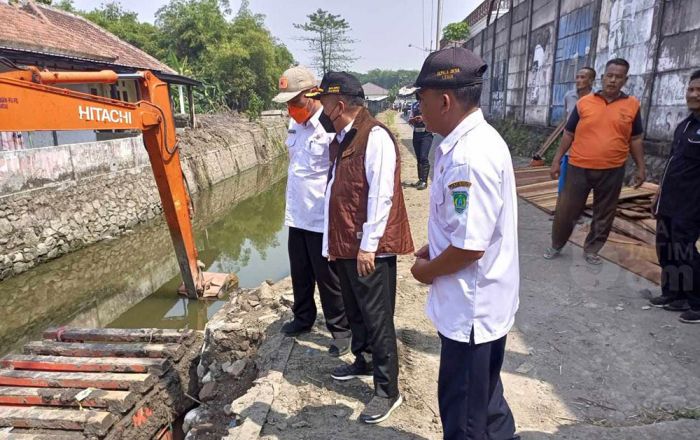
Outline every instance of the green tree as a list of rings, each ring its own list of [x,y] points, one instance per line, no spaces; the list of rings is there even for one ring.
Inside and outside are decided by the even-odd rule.
[[[160,44],[160,32],[155,26],[149,23],[143,23],[138,20],[138,13],[125,10],[118,1],[110,1],[88,12],[78,12],[84,17],[122,39],[157,58],[162,58],[163,54]]]
[[[307,15],[308,21],[302,24],[294,24],[295,28],[304,31],[308,34],[300,38],[308,44],[308,51],[313,54],[313,64],[320,73],[324,74],[329,71],[342,70],[346,69],[355,59],[349,46],[356,41],[347,36],[351,29],[349,23],[339,15],[331,14],[327,11],[319,9],[313,13]]]
[[[225,15],[231,12],[228,1],[220,0],[171,0],[168,4],[160,8],[156,14],[156,26],[160,29],[163,44],[179,58],[186,58],[195,64],[205,61],[205,57],[208,53],[210,48],[224,43],[228,35],[229,24]]]
[[[449,24],[443,29],[443,39],[449,42],[458,42],[468,40],[470,33],[469,25],[463,21]]]
[[[52,3],[53,6],[59,9],[69,12],[76,13],[77,11],[74,5],[74,4],[73,0],[61,0],[55,4]]]
[[[418,70],[391,70],[373,69],[365,73],[353,73],[362,83],[371,82],[387,89],[397,88],[397,90],[402,86],[408,85],[413,83],[418,75]]]
[[[277,81],[282,72],[292,65],[293,57],[286,47],[277,42],[264,25],[262,15],[251,13],[246,7],[240,10],[230,25],[223,43],[209,46],[202,72],[204,79],[220,85],[224,101],[229,108],[244,110],[254,107],[251,114],[253,118],[264,107],[270,104],[271,99],[277,91]]]

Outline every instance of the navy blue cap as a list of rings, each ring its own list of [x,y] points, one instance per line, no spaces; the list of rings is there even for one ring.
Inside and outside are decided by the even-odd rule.
[[[483,76],[487,68],[487,64],[477,55],[465,48],[461,47],[450,47],[432,53],[427,57],[415,82],[414,86],[421,88],[432,88],[443,89],[458,88],[483,83]]]
[[[365,97],[364,91],[360,82],[355,76],[346,72],[331,72],[326,73],[322,80],[319,88],[313,90],[309,93],[305,94],[306,97],[318,99],[322,96],[331,95],[340,95]]]

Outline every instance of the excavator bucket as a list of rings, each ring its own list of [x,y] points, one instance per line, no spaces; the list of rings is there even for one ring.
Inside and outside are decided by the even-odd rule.
[[[200,272],[203,278],[202,286],[202,290],[200,294],[200,298],[205,299],[215,299],[223,297],[225,294],[238,287],[239,283],[238,277],[234,274],[229,274],[209,272]],[[185,296],[189,295],[183,281],[178,290],[178,293]]]

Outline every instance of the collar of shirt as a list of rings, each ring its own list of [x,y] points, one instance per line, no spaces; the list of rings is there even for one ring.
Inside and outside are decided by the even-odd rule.
[[[456,144],[459,139],[485,120],[481,109],[477,109],[476,111],[469,115],[463,120],[450,132],[448,136],[444,138],[440,145],[440,148],[443,154],[448,153]]]
[[[338,133],[336,137],[339,143],[342,143],[344,138],[347,133],[351,130],[354,123],[353,119],[349,124]]]
[[[313,125],[314,128],[318,128],[319,124],[320,126],[319,118],[323,110],[323,109],[322,105],[311,117],[304,125],[307,126],[310,124]]]
[[[619,95],[609,103],[612,103],[619,100],[628,98],[630,96],[628,95],[622,91],[620,91]],[[606,101],[606,104],[608,102],[604,95],[603,94],[602,95],[603,91],[602,89],[591,93],[601,98]]]

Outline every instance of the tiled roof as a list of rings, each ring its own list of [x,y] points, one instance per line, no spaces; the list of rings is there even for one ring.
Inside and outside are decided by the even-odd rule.
[[[47,55],[78,58],[140,69],[154,70],[176,75],[174,70],[143,51],[122,40],[98,26],[79,16],[41,4],[29,2],[22,6],[0,3],[0,23],[4,23],[0,36],[0,47],[41,53]]]

